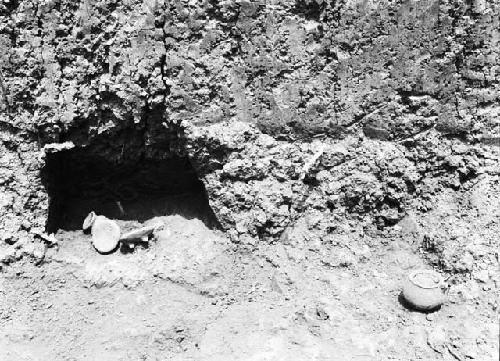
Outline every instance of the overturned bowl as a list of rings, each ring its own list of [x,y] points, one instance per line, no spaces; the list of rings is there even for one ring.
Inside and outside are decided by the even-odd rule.
[[[444,291],[445,282],[439,273],[431,270],[417,270],[410,273],[403,287],[402,296],[411,308],[422,311],[432,311],[437,309],[445,302],[446,298]]]
[[[113,251],[117,248],[119,242],[121,231],[119,225],[114,221],[107,218],[103,216],[96,216],[91,229],[92,239],[92,243],[95,249],[100,253],[105,254],[109,253]]]

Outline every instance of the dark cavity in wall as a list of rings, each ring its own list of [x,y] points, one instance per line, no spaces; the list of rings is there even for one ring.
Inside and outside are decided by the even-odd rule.
[[[83,220],[90,210],[113,219],[134,220],[142,222],[157,216],[178,214],[187,218],[200,218],[209,228],[219,228],[218,222],[209,204],[207,195],[203,182],[199,179],[188,158],[172,154],[166,159],[146,159],[142,156],[124,161],[113,160],[82,149],[72,149],[49,155],[43,175],[50,200],[48,221],[46,227],[49,234],[58,230],[74,230],[81,229]]]
[[[310,20],[320,21],[321,15],[323,11],[326,7],[326,1],[322,0],[296,0],[295,5],[293,12],[304,17],[305,19]]]

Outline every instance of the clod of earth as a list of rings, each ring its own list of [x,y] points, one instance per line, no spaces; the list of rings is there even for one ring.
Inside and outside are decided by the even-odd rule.
[[[120,238],[120,228],[116,222],[107,218],[103,216],[96,216],[92,226],[91,232],[92,236],[92,241],[93,245],[98,252],[104,254],[110,253],[117,248]]]
[[[58,244],[58,240],[57,239],[53,233],[52,233],[48,235],[46,234],[42,234],[41,237],[49,246],[52,246]]]
[[[447,300],[443,289],[445,284],[440,274],[431,270],[417,270],[410,273],[406,282],[403,288],[402,294],[405,300],[411,308],[421,311],[432,311],[437,309]]]

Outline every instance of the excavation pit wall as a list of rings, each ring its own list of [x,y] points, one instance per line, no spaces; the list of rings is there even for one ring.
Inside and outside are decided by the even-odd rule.
[[[48,213],[48,196],[40,178],[39,150],[47,143],[57,143],[101,134],[107,138],[113,129],[132,125],[141,136],[133,138],[143,143],[149,136],[144,124],[162,129],[164,120],[196,124],[192,130],[201,134],[190,140],[189,158],[206,186],[210,202],[219,220],[235,241],[278,242],[286,229],[305,216],[316,241],[350,229],[349,221],[357,227],[385,232],[408,213],[431,212],[440,196],[454,191],[459,199],[473,184],[475,174],[496,175],[498,100],[498,4],[494,1],[467,2],[452,0],[409,2],[380,2],[376,7],[365,1],[224,2],[156,2],[147,5],[142,1],[81,3],[65,0],[40,4],[30,1],[18,1],[12,6],[0,6],[0,47],[5,50],[0,60],[2,81],[0,104],[1,193],[0,252],[31,252],[32,245],[39,245]],[[314,137],[325,137],[326,155],[311,170],[306,183],[299,181],[300,171],[321,146]],[[239,123],[255,124],[267,137]],[[168,138],[154,141],[169,147]],[[481,148],[481,141],[491,145],[489,149]]]
[[[43,259],[46,233],[58,229],[79,229],[83,219],[92,208],[103,207],[102,213],[112,218],[127,219],[117,204],[138,220],[155,215],[153,208],[145,208],[146,202],[135,204],[125,196],[130,188],[149,180],[155,185],[140,192],[137,198],[148,197],[153,188],[168,200],[173,189],[181,191],[172,181],[171,175],[183,179],[183,189],[204,198],[206,203],[196,202],[196,209],[186,216],[204,217],[214,213],[219,225],[241,249],[253,249],[275,243],[320,249],[326,244],[337,244],[341,238],[348,240],[351,234],[391,239],[397,230],[410,225],[409,240],[417,246],[421,244],[423,234],[434,232],[433,239],[438,239],[454,227],[441,210],[447,209],[449,201],[463,202],[474,189],[478,174],[487,186],[497,168],[494,158],[483,156],[498,150],[478,144],[466,146],[460,139],[446,139],[436,130],[428,132],[423,139],[401,144],[356,136],[348,136],[341,140],[319,139],[309,142],[287,142],[263,133],[254,125],[244,122],[223,122],[202,127],[186,120],[182,152],[160,152],[159,148],[140,148],[142,140],[137,137],[124,142],[108,133],[106,142],[94,141],[94,145],[80,146],[52,153],[34,143],[5,140],[3,148],[4,192],[2,235],[2,264],[26,256]],[[449,259],[459,259],[465,249],[463,240]],[[323,154],[304,172],[305,167],[319,151]],[[103,181],[110,193],[95,184]],[[82,201],[84,192],[95,195]],[[128,148],[121,152],[123,144],[134,144]],[[169,201],[168,205],[187,205]],[[434,216],[424,222],[425,214]],[[63,208],[74,207],[70,213]],[[452,262],[445,267],[455,268]],[[125,190],[114,195],[119,188]]]

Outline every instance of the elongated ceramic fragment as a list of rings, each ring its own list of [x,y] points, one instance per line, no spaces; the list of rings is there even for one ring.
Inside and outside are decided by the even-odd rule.
[[[83,231],[86,232],[91,229],[92,225],[93,225],[96,218],[96,213],[93,211],[89,213],[85,219],[82,226]]]

